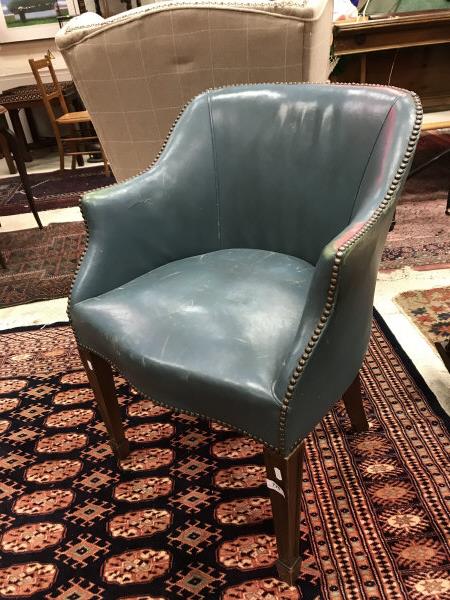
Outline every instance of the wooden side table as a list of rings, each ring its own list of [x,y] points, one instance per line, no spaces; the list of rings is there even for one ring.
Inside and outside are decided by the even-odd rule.
[[[440,9],[421,9],[406,13],[401,12],[388,14],[380,18],[359,17],[354,19],[335,21],[333,32],[333,53],[335,57],[347,57],[347,61],[332,77],[332,81],[357,81],[371,83],[389,84],[414,90],[420,97],[426,110],[447,110],[450,105],[450,88],[448,74],[448,67],[450,55],[450,3],[446,1],[448,8]],[[395,0],[390,3],[394,9]]]
[[[31,161],[32,157],[28,149],[27,143],[19,115],[19,111],[24,109],[26,114],[32,138],[38,144],[41,140],[33,117],[32,108],[38,105],[42,105],[42,100],[36,84],[10,88],[0,94],[0,105],[4,107],[8,112],[22,155],[25,161]],[[63,92],[69,103],[76,104],[77,93],[74,85],[72,81],[65,81],[60,83]],[[53,91],[53,84],[45,84],[49,91]]]

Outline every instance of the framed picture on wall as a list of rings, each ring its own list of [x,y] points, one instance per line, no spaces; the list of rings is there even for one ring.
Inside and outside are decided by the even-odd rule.
[[[0,0],[0,44],[10,42],[48,38],[53,38],[58,30],[59,26],[58,18],[77,14],[76,0]]]

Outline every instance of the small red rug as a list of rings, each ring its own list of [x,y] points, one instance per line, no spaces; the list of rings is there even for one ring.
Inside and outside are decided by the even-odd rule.
[[[399,295],[395,298],[395,302],[399,305],[408,317],[434,347],[435,342],[445,342],[450,336],[450,287],[443,287],[424,290],[419,290],[407,291]]]
[[[114,183],[115,179],[111,176],[104,176],[102,165],[88,168],[32,174],[29,175],[31,187],[37,210],[41,211],[51,209],[64,208],[78,205],[81,195],[88,191]],[[29,212],[29,207],[18,175],[0,179],[0,216]]]
[[[260,444],[215,423],[173,413],[133,393],[122,376],[116,378],[123,418],[132,448],[131,455],[118,466],[113,458],[80,362],[71,330],[67,325],[25,329],[0,334],[0,434],[0,598],[44,600],[376,600],[448,600],[450,592],[450,476],[448,419],[382,322],[375,320],[371,342],[362,371],[364,401],[370,425],[369,432],[355,435],[340,401],[307,437],[300,534],[303,559],[301,577],[294,588],[278,582],[274,563],[277,557]]]
[[[42,230],[36,228],[12,232],[0,233],[0,247],[7,269],[0,268],[0,308],[18,304],[64,297],[68,295],[79,259],[84,248],[85,232],[84,223],[80,222],[51,224]]]

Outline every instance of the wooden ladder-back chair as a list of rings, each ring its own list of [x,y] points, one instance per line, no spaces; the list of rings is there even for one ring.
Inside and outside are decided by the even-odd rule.
[[[29,63],[34,76],[56,138],[60,159],[60,169],[65,170],[65,156],[72,156],[72,169],[76,167],[76,162],[81,159],[79,164],[83,164],[81,156],[94,153],[92,149],[86,146],[87,142],[98,142],[104,165],[105,174],[109,174],[109,169],[103,149],[97,135],[83,135],[77,127],[81,124],[91,124],[91,119],[88,111],[69,111],[66,101],[52,64],[52,58],[50,52],[41,59],[29,59]],[[52,81],[52,85],[48,86],[42,80],[40,71],[48,68]],[[62,115],[57,118],[52,101],[58,101]],[[71,132],[71,137],[63,136],[60,129],[67,125]]]

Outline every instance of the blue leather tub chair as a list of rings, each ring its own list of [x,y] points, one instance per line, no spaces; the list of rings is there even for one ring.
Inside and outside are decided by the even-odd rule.
[[[224,88],[203,93],[186,106],[152,168],[125,182],[86,194],[81,203],[90,238],[72,290],[69,311],[83,361],[116,454],[122,458],[128,451],[114,389],[111,365],[115,366],[140,392],[165,406],[218,421],[263,442],[279,554],[278,571],[282,580],[291,583],[298,577],[300,489],[303,440],[342,395],[354,428],[367,429],[357,376],[369,341],[374,290],[381,253],[399,193],[410,166],[419,132],[422,112],[417,96],[402,90],[375,86],[291,84],[270,84]]]

